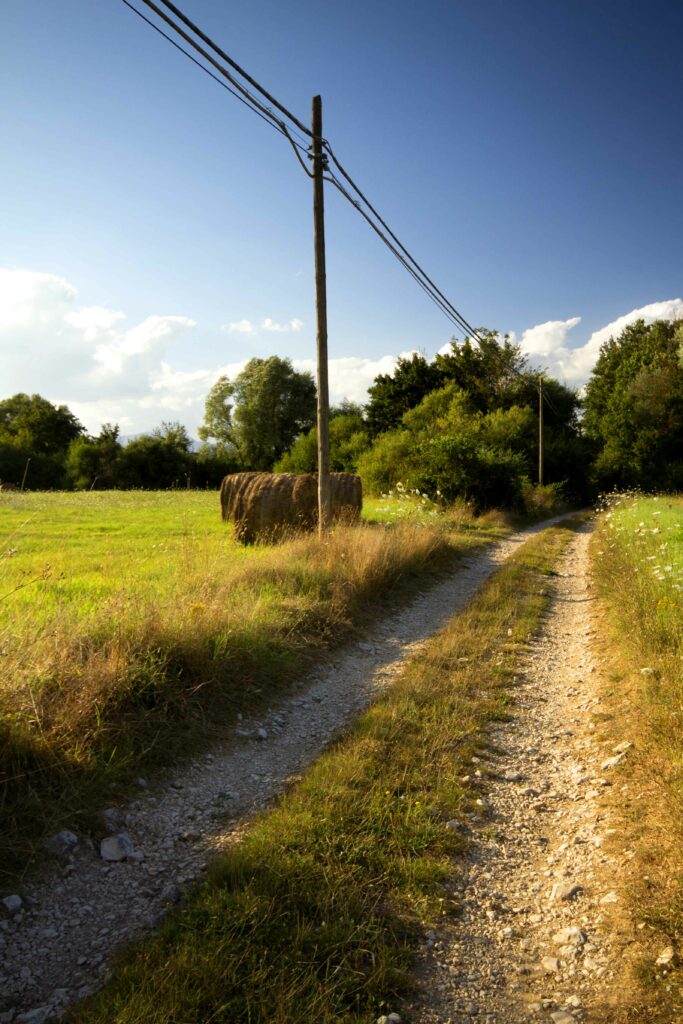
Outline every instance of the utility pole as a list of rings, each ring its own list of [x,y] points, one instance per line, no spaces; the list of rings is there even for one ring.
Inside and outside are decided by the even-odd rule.
[[[329,434],[329,396],[328,373],[326,277],[324,223],[324,191],[323,174],[326,162],[322,144],[322,104],[320,96],[314,96],[312,103],[312,134],[314,209],[314,235],[317,336],[317,422],[318,444],[318,501],[319,533],[322,537],[329,527],[330,517]]]
[[[539,486],[543,486],[544,449],[544,423],[543,400],[543,376],[539,373],[539,430],[538,453],[538,482]]]
[[[25,489],[26,482],[30,463],[31,461],[31,457],[28,457],[26,462],[20,490],[22,494]]]

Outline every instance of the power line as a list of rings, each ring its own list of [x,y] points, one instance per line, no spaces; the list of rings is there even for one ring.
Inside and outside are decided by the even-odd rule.
[[[159,0],[163,5],[171,11],[231,67],[236,71],[290,120],[308,137],[312,138],[312,131],[307,127],[242,68],[201,30],[181,11],[170,0]]]
[[[329,142],[325,141],[324,144],[333,162],[341,174],[383,227],[409,261],[451,311],[461,327],[467,331],[479,341],[481,340],[475,328],[470,325],[440,290],[404,246],[383,219],[336,157]]]
[[[173,38],[127,0],[121,0],[126,6],[174,47],[184,55],[218,84],[232,95],[240,102],[255,113],[266,123],[282,134],[281,128],[274,123],[272,119],[267,117],[254,107],[237,92],[206,67],[178,43]]]
[[[145,5],[152,10],[197,52],[215,68],[234,87],[231,89],[191,54],[138,9],[128,0],[121,0],[124,4],[197,66],[215,80],[255,113],[274,127],[290,142],[299,162],[309,177],[310,173],[298,151],[306,153],[304,146],[294,140],[286,124],[256,98],[224,68],[151,0],[141,0]]]
[[[337,158],[329,142],[323,138],[323,146],[339,172],[359,198],[355,200],[328,167],[328,179],[362,216],[402,265],[436,305],[459,330],[481,342],[481,337],[432,280],[384,220]],[[312,158],[311,150],[293,138],[293,129],[265,105],[152,0],[140,0],[217,71],[230,85],[215,74],[128,0],[123,0],[124,4],[197,66],[287,139],[304,171],[312,178],[312,174],[302,159],[302,153]],[[293,114],[245,71],[200,29],[170,0],[158,0],[215,53],[283,114],[308,138],[312,138],[312,132]]]
[[[440,298],[438,292],[432,289],[412,267],[396,246],[391,243],[389,239],[362,208],[359,202],[355,200],[333,174],[329,172],[325,179],[335,186],[340,192],[355,208],[367,222],[397,259],[436,305],[457,327],[463,330],[463,325],[450,309],[448,303]]]

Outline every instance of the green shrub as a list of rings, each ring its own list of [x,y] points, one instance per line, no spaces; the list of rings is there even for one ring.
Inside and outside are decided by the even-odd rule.
[[[364,492],[371,494],[378,495],[393,489],[400,481],[412,489],[416,486],[415,480],[416,470],[416,456],[414,435],[407,429],[388,432],[379,436],[371,448],[364,452],[358,459],[358,471],[361,475]]]

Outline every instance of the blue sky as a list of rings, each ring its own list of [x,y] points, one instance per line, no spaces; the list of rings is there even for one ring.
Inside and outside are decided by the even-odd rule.
[[[681,49],[683,6],[674,3],[504,2],[357,2],[330,4],[183,0],[186,12],[306,123],[313,93],[323,95],[325,132],[341,159],[402,239],[470,322],[512,333],[533,360],[577,385],[585,379],[602,339],[637,309],[652,317],[682,315],[683,158]],[[314,356],[311,188],[286,143],[115,0],[4,0],[1,51],[3,157],[0,177],[0,392],[37,391],[72,406],[91,430],[104,420],[119,420],[126,434],[175,418],[196,430],[206,392],[220,371],[236,372],[246,358],[279,353],[309,367]],[[359,397],[377,372],[390,370],[398,353],[418,349],[431,355],[451,339],[451,327],[340,196],[327,192],[327,219],[330,348],[333,397]]]

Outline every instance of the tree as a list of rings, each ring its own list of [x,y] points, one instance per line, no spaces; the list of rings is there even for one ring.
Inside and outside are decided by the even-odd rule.
[[[31,396],[20,393],[0,402],[0,479],[19,484],[29,461],[28,486],[36,488],[51,488],[64,486],[64,464],[69,444],[83,433],[83,427],[66,405],[56,406],[37,394]]]
[[[84,428],[66,405],[55,406],[38,394],[30,396],[20,393],[0,402],[0,440],[14,445],[36,455],[47,455],[64,454],[73,439],[83,434]]]
[[[411,357],[400,357],[392,374],[378,375],[369,390],[370,400],[366,408],[365,420],[369,434],[373,437],[400,426],[404,414],[419,404],[428,393],[440,386],[443,381],[441,373],[437,365],[428,361],[423,354],[414,353]]]
[[[226,376],[221,376],[213,386],[205,402],[205,412],[203,425],[199,427],[198,433],[201,440],[207,442],[213,439],[219,449],[223,447],[229,449],[233,448],[232,400],[235,390],[235,384]]]
[[[119,426],[105,423],[96,437],[82,435],[72,441],[68,449],[65,468],[68,482],[77,489],[103,489],[115,487],[119,483],[120,460],[122,449],[119,439]]]
[[[533,403],[537,387],[537,374],[529,370],[526,359],[518,347],[512,344],[507,336],[501,339],[497,332],[481,328],[477,332],[480,340],[473,342],[469,337],[460,345],[453,338],[449,352],[437,354],[435,363],[443,381],[452,381],[467,394],[473,408],[484,413],[490,412],[497,408],[508,408],[513,405],[529,405]]]
[[[231,382],[225,377],[220,377],[207,398],[204,423],[199,432],[203,441],[214,439],[228,450],[234,451],[243,469],[268,470],[290,448],[297,437],[311,428],[315,421],[316,409],[316,388],[312,377],[308,372],[295,372],[289,359],[272,356],[265,360],[256,358],[249,361],[242,372]]]
[[[330,411],[329,437],[330,441],[330,469],[334,472],[355,472],[359,455],[367,448],[369,442],[363,420],[361,407],[349,402],[345,402]],[[317,428],[313,427],[310,431],[299,436],[292,446],[276,464],[275,471],[302,473],[317,471]]]
[[[586,389],[584,430],[596,447],[595,477],[598,485],[603,487],[636,485],[653,489],[680,489],[683,483],[683,322],[658,321],[649,325],[641,319],[625,328],[619,336],[604,342]]]
[[[121,484],[126,487],[137,487],[145,489],[162,489],[187,485],[189,481],[193,462],[191,451],[192,442],[184,426],[178,423],[164,423],[149,434],[139,436],[128,443],[121,451],[119,469]]]

